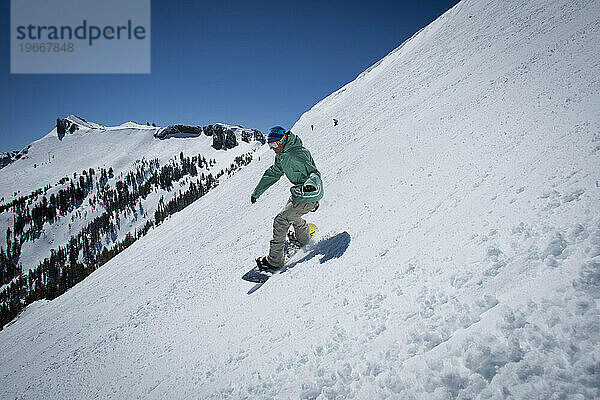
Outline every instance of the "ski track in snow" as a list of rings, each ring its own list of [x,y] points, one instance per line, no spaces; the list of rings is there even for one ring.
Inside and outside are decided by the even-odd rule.
[[[34,304],[0,334],[0,398],[203,398],[400,399],[545,398],[591,399],[600,397],[600,195],[598,170],[600,151],[599,94],[600,2],[588,0],[510,2],[463,1],[344,88],[326,98],[302,116],[293,128],[311,151],[324,178],[326,193],[318,212],[308,217],[320,227],[320,240],[336,238],[337,249],[306,253],[303,260],[249,294],[252,285],[239,278],[267,248],[273,216],[286,203],[288,183],[283,179],[251,206],[248,195],[273,157],[266,148],[256,153],[254,162],[188,208],[176,214],[60,298]],[[334,129],[331,118],[341,121]]]

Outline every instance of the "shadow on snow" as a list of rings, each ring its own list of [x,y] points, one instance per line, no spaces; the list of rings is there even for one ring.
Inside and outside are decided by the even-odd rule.
[[[347,232],[343,232],[331,237],[320,241],[308,250],[308,254],[299,260],[283,267],[279,273],[283,273],[289,269],[293,269],[296,265],[312,259],[317,256],[323,256],[319,259],[319,263],[322,264],[332,259],[341,257],[350,245],[350,236]]]

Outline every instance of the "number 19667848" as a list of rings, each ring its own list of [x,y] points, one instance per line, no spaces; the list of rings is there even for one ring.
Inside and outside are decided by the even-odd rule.
[[[54,52],[74,52],[74,43],[60,43],[56,42],[38,43],[32,43],[29,42],[25,43],[19,43],[21,52],[47,53]]]

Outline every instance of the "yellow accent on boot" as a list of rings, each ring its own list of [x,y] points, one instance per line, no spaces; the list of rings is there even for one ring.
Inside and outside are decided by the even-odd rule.
[[[311,223],[308,223],[309,227],[309,233],[311,240],[318,232],[318,228],[315,224]]]

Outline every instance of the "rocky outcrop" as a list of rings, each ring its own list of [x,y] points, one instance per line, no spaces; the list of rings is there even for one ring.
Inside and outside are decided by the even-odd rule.
[[[8,165],[13,161],[15,160],[18,153],[19,152],[4,152],[0,153],[0,169]]]
[[[67,133],[71,134],[78,130],[79,128],[78,124],[72,121],[68,118],[61,119],[59,118],[58,117],[56,125],[57,133],[59,140],[62,140]]]
[[[171,135],[185,134],[200,135],[203,131],[203,127],[199,126],[193,126],[178,124],[174,125],[170,125],[165,128],[160,129],[155,135],[155,137],[160,138],[164,138]]]
[[[247,142],[254,141],[260,141],[263,145],[266,141],[263,133],[255,129],[248,129],[238,126],[230,126],[222,124],[212,124],[205,126],[193,126],[177,124],[168,126],[157,131],[154,136],[161,139],[165,139],[171,137],[183,137],[198,136],[204,133],[205,135],[213,138],[212,146],[216,149],[221,150],[225,150],[233,148],[238,145],[238,137],[243,141]]]
[[[250,130],[244,130],[241,134],[241,140],[247,142],[254,141],[258,141],[265,145],[266,141],[266,140],[263,134],[263,133],[258,130],[254,129]]]
[[[4,168],[5,167],[15,161],[22,158],[24,156],[28,153],[29,147],[29,146],[21,151],[4,152],[0,152],[0,169]]]
[[[213,132],[212,136],[213,138],[213,142],[212,147],[218,150],[223,149],[230,149],[237,146],[237,139],[234,132],[229,128],[225,127],[221,125],[215,125],[213,128]]]

